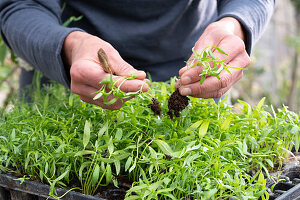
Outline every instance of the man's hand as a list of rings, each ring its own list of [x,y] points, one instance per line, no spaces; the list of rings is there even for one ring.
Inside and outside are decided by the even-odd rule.
[[[105,51],[112,66],[115,75],[120,76],[125,76],[136,75],[137,77],[133,80],[125,80],[124,82],[118,78],[119,83],[123,82],[120,89],[125,92],[135,92],[141,89],[143,92],[147,91],[149,87],[145,80],[146,75],[145,72],[136,70],[130,65],[122,59],[118,52],[108,43],[99,38],[83,32],[76,31],[69,34],[65,40],[63,47],[63,52],[66,64],[70,66],[71,86],[71,91],[80,96],[80,99],[88,103],[94,104],[107,109],[120,109],[123,103],[120,99],[110,106],[104,105],[102,98],[93,101],[94,92],[98,91],[102,86],[98,83],[105,78],[109,78],[110,74],[105,72],[102,67],[97,55],[98,50],[101,48]],[[109,95],[108,101],[116,97],[110,96]]]
[[[244,36],[241,24],[234,18],[227,17],[209,25],[199,39],[195,44],[194,49],[197,52],[202,49],[209,46],[217,46],[224,50],[228,54],[228,58],[225,63],[234,67],[244,68],[250,64],[250,59],[245,49]],[[243,75],[243,70],[237,69],[228,69],[231,71],[232,75],[231,75],[225,70],[221,72],[220,77],[222,81],[220,81],[215,77],[207,77],[201,86],[199,83],[201,77],[199,75],[202,71],[202,66],[197,66],[188,70],[185,66],[179,71],[181,87],[180,88],[180,93],[185,96],[187,95],[199,98],[219,98],[227,92],[233,84],[237,82]],[[217,51],[213,51],[216,57],[222,59],[227,57]],[[193,54],[189,60],[190,62],[194,59]]]

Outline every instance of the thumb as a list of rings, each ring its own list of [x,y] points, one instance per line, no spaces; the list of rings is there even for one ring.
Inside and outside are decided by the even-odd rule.
[[[123,60],[114,65],[113,66],[115,74],[115,75],[128,77],[132,75],[137,77],[135,78],[137,79],[144,80],[146,77],[146,73],[143,71],[135,69],[135,68]]]

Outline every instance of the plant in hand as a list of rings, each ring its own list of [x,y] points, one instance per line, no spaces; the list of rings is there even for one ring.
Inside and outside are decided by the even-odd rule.
[[[98,57],[101,64],[105,72],[110,73],[110,78],[107,78],[101,81],[100,84],[102,86],[100,90],[96,92],[97,95],[92,100],[96,100],[102,97],[105,105],[111,105],[114,103],[119,99],[123,101],[124,100],[142,93],[143,89],[143,84],[139,91],[135,92],[123,92],[120,88],[124,81],[128,80],[132,80],[136,78],[136,76],[132,75],[132,74],[128,77],[114,77],[120,79],[113,79],[113,69],[104,50],[101,47],[98,52]],[[154,113],[154,115],[161,115],[161,109],[158,100],[156,99],[152,96],[151,100],[152,100],[153,104],[149,104],[148,106]],[[111,95],[115,97],[109,101],[108,100],[108,96]],[[120,83],[121,78],[124,80]],[[148,92],[152,90],[150,88],[150,90]]]
[[[210,47],[206,47],[198,52],[196,52],[193,47],[192,50],[194,58],[191,62],[186,61],[186,65],[188,69],[192,68],[196,66],[202,66],[202,73],[198,75],[201,77],[200,82],[200,84],[202,84],[207,76],[213,76],[217,78],[221,81],[222,81],[220,77],[219,76],[223,70],[226,70],[230,75],[231,73],[229,69],[230,68],[243,70],[247,70],[246,69],[237,67],[230,66],[226,64],[227,57],[224,59],[220,59],[215,56],[213,52],[213,49],[224,55],[228,56],[228,54],[223,50],[220,47],[214,46]]]

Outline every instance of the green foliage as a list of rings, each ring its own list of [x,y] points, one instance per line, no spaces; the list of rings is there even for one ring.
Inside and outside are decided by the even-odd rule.
[[[142,87],[139,91],[135,92],[123,92],[120,88],[124,82],[124,81],[129,80],[135,79],[137,77],[133,75],[132,75],[128,77],[118,77],[114,79],[113,80],[113,76],[111,73],[110,78],[106,78],[101,81],[100,84],[102,85],[99,91],[95,92],[95,94],[98,94],[92,99],[95,100],[96,100],[102,97],[103,99],[103,103],[106,105],[111,105],[115,103],[118,99],[123,101],[125,99],[130,97],[135,96],[141,93],[142,89]],[[115,96],[114,97],[113,99],[109,100],[108,101],[108,97],[111,95]]]
[[[266,180],[269,176],[269,171],[278,170],[274,166],[280,166],[293,144],[298,143],[300,126],[299,115],[289,111],[286,107],[270,113],[266,111],[267,106],[263,105],[263,100],[254,108],[245,102],[240,101],[243,106],[240,114],[234,113],[230,107],[222,102],[216,105],[213,100],[208,100],[191,98],[191,104],[181,113],[181,117],[172,120],[167,116],[154,116],[151,110],[147,106],[149,99],[142,94],[131,100],[126,102],[120,110],[116,111],[105,110],[96,106],[84,103],[75,95],[71,94],[62,87],[55,85],[49,87],[47,95],[40,91],[34,103],[15,102],[15,108],[0,118],[0,168],[2,172],[10,170],[23,174],[28,178],[38,179],[51,185],[50,195],[55,196],[54,186],[66,187],[74,180],[79,180],[81,186],[80,190],[86,194],[95,194],[98,187],[110,184],[118,185],[118,176],[127,175],[133,183],[131,189],[127,191],[126,199],[229,199],[256,199],[264,194],[267,199],[266,188]],[[171,92],[169,84],[153,82],[151,86],[162,106],[162,110],[167,110],[167,97]],[[256,176],[250,176],[249,171],[256,171]]]
[[[231,73],[229,69],[230,68],[245,70],[244,68],[240,68],[227,65],[225,62],[228,58],[222,59],[220,59],[216,57],[212,50],[213,49],[222,54],[227,56],[229,55],[225,52],[221,48],[214,46],[210,47],[207,47],[202,50],[199,51],[201,52],[196,52],[193,47],[193,50],[192,48],[194,59],[190,64],[190,62],[186,62],[187,66],[188,69],[197,66],[203,66],[202,73],[198,75],[201,77],[200,82],[200,84],[202,84],[207,76],[212,76],[216,77],[221,81],[222,81],[220,77],[219,76],[223,70],[226,70],[230,75]]]

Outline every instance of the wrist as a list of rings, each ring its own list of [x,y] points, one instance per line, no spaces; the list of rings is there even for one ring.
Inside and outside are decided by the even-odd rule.
[[[73,31],[65,38],[62,50],[62,56],[66,66],[70,67],[72,64],[72,58],[73,52],[75,45],[79,43],[84,35],[86,35],[86,33],[79,31]]]
[[[225,17],[221,19],[218,21],[225,23],[225,25],[226,29],[233,33],[235,35],[239,37],[244,41],[245,41],[245,36],[242,24],[236,19],[232,17]]]

